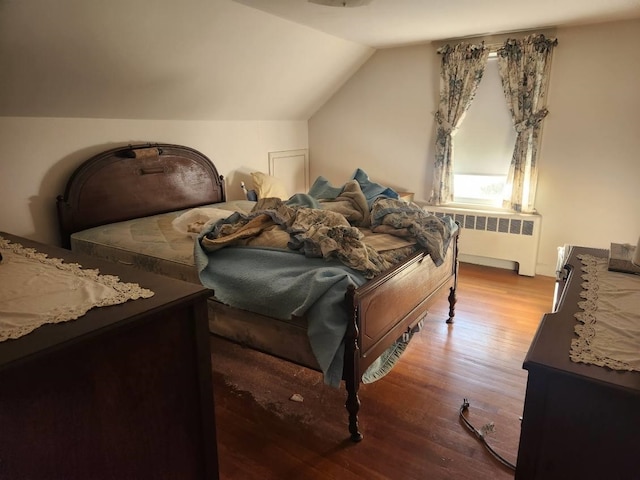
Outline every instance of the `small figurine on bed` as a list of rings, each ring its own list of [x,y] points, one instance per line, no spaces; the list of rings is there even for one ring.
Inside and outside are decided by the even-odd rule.
[[[247,190],[247,189],[244,182],[242,180],[241,185],[241,187],[247,199],[248,200],[253,201],[257,201],[257,194],[255,190]]]

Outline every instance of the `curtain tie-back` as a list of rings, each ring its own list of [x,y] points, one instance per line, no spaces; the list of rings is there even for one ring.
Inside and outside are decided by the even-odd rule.
[[[548,109],[544,108],[530,116],[524,120],[515,124],[514,126],[517,133],[520,133],[530,128],[537,127],[548,114]]]
[[[449,123],[445,118],[441,111],[435,113],[436,122],[437,121],[440,128],[444,129],[444,133],[450,135],[452,138],[458,130],[458,129]]]

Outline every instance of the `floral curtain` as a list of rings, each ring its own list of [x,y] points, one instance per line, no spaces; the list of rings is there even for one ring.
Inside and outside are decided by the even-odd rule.
[[[517,133],[516,142],[508,174],[503,207],[520,212],[533,212],[538,172],[537,165],[537,156],[542,123],[548,112],[545,106],[547,86],[553,49],[557,44],[557,40],[545,38],[543,34],[533,34],[519,40],[508,39],[498,51],[498,66],[506,99]]]
[[[440,91],[439,108],[435,115],[437,124],[433,187],[430,203],[434,205],[446,203],[453,200],[453,136],[460,125],[474,97],[483,74],[489,52],[484,43],[477,45],[465,43],[461,43],[454,46],[445,45],[437,51],[441,56]]]

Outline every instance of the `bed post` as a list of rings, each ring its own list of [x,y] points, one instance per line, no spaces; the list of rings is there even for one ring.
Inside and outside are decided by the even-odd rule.
[[[358,309],[354,297],[355,287],[351,284],[347,290],[346,296],[349,303],[350,321],[347,327],[345,338],[344,367],[343,372],[347,394],[347,399],[345,405],[348,413],[349,421],[349,430],[352,442],[357,442],[361,441],[363,437],[359,430],[358,423],[358,415],[360,404],[358,393],[360,382],[359,359],[360,355],[359,342]]]
[[[458,256],[458,241],[460,229],[460,226],[457,221],[458,229],[454,236],[453,254],[454,254],[453,262],[454,272],[454,282],[450,289],[450,293],[448,297],[449,305],[449,317],[446,323],[450,324],[454,323],[455,309],[455,305],[457,301],[456,291],[457,287],[457,282],[459,265]]]

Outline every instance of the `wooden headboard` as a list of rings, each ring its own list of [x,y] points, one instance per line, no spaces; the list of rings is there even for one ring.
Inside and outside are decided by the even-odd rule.
[[[101,225],[219,202],[226,201],[223,177],[219,175],[214,165],[205,155],[189,147],[170,144],[143,144],[114,148],[96,155],[82,163],[74,172],[67,183],[64,195],[57,196],[57,208],[62,246],[70,249],[70,235],[81,230]]]

